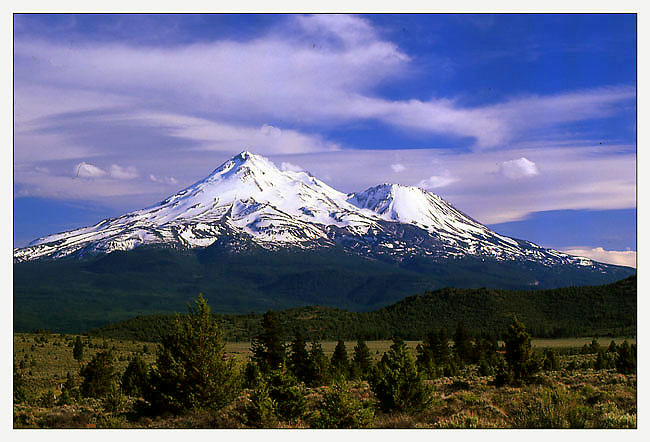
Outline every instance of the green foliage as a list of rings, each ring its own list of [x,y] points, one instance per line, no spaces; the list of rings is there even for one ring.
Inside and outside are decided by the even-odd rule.
[[[155,409],[175,413],[193,409],[205,409],[218,410],[230,403],[239,392],[241,381],[233,359],[226,361],[222,333],[214,319],[210,314],[210,309],[204,297],[200,294],[194,301],[195,307],[188,305],[188,314],[177,317],[173,333],[164,337],[158,350],[156,362],[150,373],[150,388],[145,391],[145,397]]]
[[[306,412],[307,402],[298,384],[297,379],[283,366],[276,370],[272,370],[255,381],[255,386],[243,411],[244,419],[247,426],[259,428],[271,428],[277,426],[278,421],[286,421],[291,422],[301,418]]]
[[[318,429],[346,429],[369,428],[374,420],[374,410],[370,401],[363,402],[355,398],[350,392],[347,384],[344,382],[334,384],[323,396],[311,418],[311,427]]]
[[[544,356],[542,365],[542,369],[546,371],[550,371],[559,370],[559,362],[557,358],[556,352],[551,349],[544,349]]]
[[[306,348],[306,343],[302,334],[301,333],[297,333],[290,345],[289,366],[295,377],[302,382],[307,382],[309,375],[309,354]]]
[[[309,368],[306,383],[311,386],[320,386],[329,384],[331,379],[329,362],[324,352],[320,343],[316,342],[312,342],[309,354]]]
[[[122,376],[121,383],[121,387],[124,394],[136,397],[142,397],[149,383],[149,375],[148,377],[149,367],[138,354],[128,364]]]
[[[288,371],[284,367],[280,367],[280,369],[271,371],[266,378],[269,388],[269,396],[273,399],[277,416],[281,419],[287,421],[294,421],[302,417],[306,411],[306,400],[303,393],[298,385],[296,378]]]
[[[636,345],[630,345],[627,340],[617,347],[616,368],[619,373],[628,374],[632,373],[636,373],[637,358],[636,355]]]
[[[51,408],[55,405],[56,401],[56,397],[54,392],[49,390],[41,393],[42,394],[38,397],[37,402],[38,406],[46,408]]]
[[[84,346],[79,336],[77,336],[77,337],[74,344],[73,351],[73,358],[78,361],[80,362],[83,360],[84,350]]]
[[[368,347],[364,339],[360,338],[354,348],[353,358],[351,364],[351,377],[354,379],[368,379],[371,373],[372,367],[372,358]]]
[[[259,369],[258,365],[251,360],[246,363],[244,370],[244,388],[256,388],[261,377],[261,373]]]
[[[472,338],[469,332],[465,326],[463,321],[460,321],[457,325],[456,330],[453,337],[454,343],[454,352],[460,362],[467,363],[471,361],[472,351]]]
[[[539,363],[535,359],[533,354],[529,335],[524,324],[514,317],[504,336],[505,348],[505,358],[508,365],[508,370],[510,373],[510,383],[518,383],[528,381],[539,369]]]
[[[343,340],[338,340],[338,341],[330,361],[330,366],[332,371],[332,375],[336,378],[341,379],[346,379],[349,375],[349,363],[346,349],[345,344]]]
[[[255,387],[250,395],[249,400],[243,408],[243,418],[245,425],[255,428],[273,428],[277,426],[278,420],[276,413],[276,402],[271,398],[269,384],[263,379],[258,379],[255,383]]]
[[[83,379],[80,388],[81,395],[84,397],[101,398],[107,395],[114,386],[116,380],[116,376],[113,353],[109,350],[97,353],[80,371],[80,375]]]
[[[20,403],[26,401],[27,397],[27,393],[26,393],[24,376],[21,370],[17,366],[15,359],[14,358],[13,365],[13,403]]]
[[[59,405],[68,405],[81,398],[80,390],[77,386],[74,378],[69,371],[66,375],[66,381],[63,385],[61,394],[58,401]]]
[[[263,315],[261,323],[262,331],[252,342],[251,351],[253,355],[253,359],[257,364],[263,373],[267,373],[272,370],[277,370],[285,361],[285,350],[283,342],[284,332],[273,311],[269,310]]]
[[[339,324],[323,321],[327,328],[309,327],[313,335],[305,330],[305,339],[344,338],[387,339],[400,329],[405,339],[422,338],[432,323],[452,329],[460,319],[474,335],[480,329],[502,329],[507,325],[510,313],[515,313],[537,332],[550,334],[556,329],[565,334],[610,332],[612,327],[630,327],[636,325],[635,279],[620,287],[575,287],[560,289],[555,293],[548,290],[529,290],[531,269],[545,289],[568,285],[602,284],[632,275],[635,270],[611,267],[612,272],[606,275],[586,269],[569,274],[542,266],[522,270],[521,265],[493,264],[470,259],[434,264],[409,259],[399,265],[347,255],[342,250],[289,252],[261,250],[252,245],[250,253],[235,254],[225,253],[216,245],[195,251],[140,247],[128,252],[115,252],[82,260],[72,259],[18,263],[14,265],[14,331],[25,331],[41,328],[76,333],[130,318],[134,315],[163,314],[172,315],[183,310],[188,294],[201,292],[219,298],[220,313],[265,312],[269,307],[279,310],[305,305],[324,305],[352,311],[370,311],[398,302],[406,296],[434,289],[422,298],[382,312],[373,322]],[[256,333],[238,329],[234,326],[231,330],[237,340],[250,340]],[[479,289],[442,289],[453,287],[491,287],[521,291]],[[132,337],[143,340],[147,332],[134,328]],[[394,314],[403,309],[409,314],[400,320]],[[292,334],[297,330],[287,327],[287,332]],[[417,309],[411,302],[422,305]]]
[[[381,409],[385,411],[395,410],[400,411],[417,411],[425,408],[431,398],[431,390],[424,383],[421,374],[417,371],[415,361],[402,340],[396,338],[389,351],[383,354],[381,360],[377,365],[370,380],[370,385],[379,402]]]

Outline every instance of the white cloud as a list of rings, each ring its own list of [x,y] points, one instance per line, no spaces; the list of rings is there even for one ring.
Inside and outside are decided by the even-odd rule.
[[[137,169],[133,166],[129,166],[124,168],[116,164],[110,165],[109,172],[111,178],[123,180],[128,180],[133,179],[138,177]]]
[[[173,176],[165,177],[158,177],[150,173],[149,177],[150,181],[157,183],[161,183],[165,184],[172,185],[178,184],[178,180],[174,177]]]
[[[399,173],[407,169],[406,168],[403,164],[395,163],[397,164],[391,164],[391,168],[395,173]]]
[[[75,177],[91,179],[96,178],[100,178],[106,176],[107,172],[100,168],[92,164],[83,162],[77,164],[74,168],[74,175]]]
[[[500,164],[499,171],[502,175],[510,179],[514,179],[527,178],[539,175],[539,171],[535,163],[522,156],[521,158],[513,160],[505,161]]]
[[[281,170],[283,171],[287,171],[300,172],[304,170],[301,166],[293,164],[289,162],[282,162],[281,165]]]
[[[433,175],[426,179],[420,181],[417,186],[422,188],[429,189],[435,189],[445,187],[459,180],[452,176],[448,170],[446,170],[440,175]]]
[[[586,257],[600,262],[637,268],[636,267],[636,251],[614,251],[606,250],[601,247],[592,248],[584,247],[572,248],[560,250],[563,252],[572,255]]]

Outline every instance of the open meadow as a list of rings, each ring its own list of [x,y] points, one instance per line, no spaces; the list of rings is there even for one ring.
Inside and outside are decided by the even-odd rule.
[[[495,386],[493,375],[481,375],[478,365],[468,364],[457,375],[436,377],[425,381],[432,390],[431,400],[425,408],[416,412],[385,412],[378,410],[365,427],[380,428],[635,428],[637,399],[636,374],[618,374],[615,369],[593,369],[596,354],[586,352],[584,348],[592,342],[592,338],[532,340],[537,353],[548,347],[557,350],[558,368],[553,370],[542,370],[532,383],[519,386]],[[96,354],[106,350],[112,350],[116,372],[122,374],[130,361],[137,355],[149,365],[156,361],[157,343],[81,337],[85,347],[82,362],[73,358],[73,347],[77,336],[41,333],[16,333],[14,337],[14,356],[16,367],[23,377],[26,400],[14,404],[14,428],[247,428],[243,410],[251,395],[251,389],[246,389],[229,405],[218,412],[196,411],[178,416],[144,416],[137,413],[138,398],[125,395],[107,400],[80,398],[65,404],[58,403],[69,374],[78,384],[80,368]],[[301,385],[306,402],[306,413],[296,420],[275,422],[272,426],[281,428],[312,427],[314,412],[322,403],[324,395],[334,387],[326,385],[314,387]],[[376,400],[367,381],[358,380],[347,383],[351,395],[362,404],[373,404]],[[250,356],[250,343],[226,343],[226,354],[234,355],[241,370]],[[391,347],[392,341],[368,341],[371,358],[376,361]],[[322,342],[323,351],[328,358],[332,356],[336,342]],[[407,347],[413,354],[420,341],[407,341]],[[345,342],[349,354],[357,342]],[[603,339],[600,344],[606,348],[612,339]],[[619,345],[625,338],[615,338]]]

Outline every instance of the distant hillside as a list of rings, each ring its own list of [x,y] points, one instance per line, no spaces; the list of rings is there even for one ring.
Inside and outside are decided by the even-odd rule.
[[[499,334],[504,330],[512,315],[518,315],[535,337],[558,337],[608,335],[636,335],[637,300],[636,275],[612,284],[597,286],[573,287],[535,291],[517,291],[484,289],[464,289],[446,288],[409,297],[392,305],[370,312],[353,312],[317,306],[302,307],[279,311],[278,316],[290,338],[298,330],[311,339],[355,339],[361,337],[368,339],[389,339],[397,335],[407,339],[419,339],[430,330],[444,327],[452,331],[460,320],[474,333]],[[147,315],[134,318],[91,330],[90,335],[156,341],[168,328],[173,315]],[[229,341],[248,341],[259,332],[261,314],[233,315],[216,315]]]

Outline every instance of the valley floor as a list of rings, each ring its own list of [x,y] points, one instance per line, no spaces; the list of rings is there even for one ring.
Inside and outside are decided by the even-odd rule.
[[[479,376],[476,366],[467,366],[458,377],[444,377],[426,382],[434,387],[433,400],[424,411],[416,413],[376,413],[369,428],[637,428],[637,376],[617,373],[613,370],[595,370],[590,366],[597,355],[580,353],[583,340],[537,341],[557,350],[561,369],[554,371],[543,371],[532,384],[516,387],[491,385],[492,376]],[[249,400],[251,390],[245,390],[226,408],[214,413],[199,411],[179,416],[145,417],[136,413],[138,398],[124,397],[114,401],[82,399],[67,405],[54,405],[68,372],[78,376],[80,364],[71,356],[74,336],[51,334],[15,334],[14,339],[14,356],[17,364],[22,364],[28,401],[14,405],[14,428],[245,428],[241,410]],[[155,360],[156,344],[133,341],[92,339],[84,357],[85,362],[95,353],[107,348],[113,348],[118,371],[123,371],[131,357],[137,354],[150,364]],[[301,387],[307,401],[307,414],[293,422],[277,422],[272,426],[282,428],[309,428],[318,403],[331,386],[313,388]],[[374,402],[374,396],[366,381],[350,381],[348,385],[353,396],[362,403]],[[231,343],[226,350],[243,362],[248,356],[248,343]],[[389,347],[390,341],[367,342],[372,354],[376,358]],[[333,351],[333,343],[322,343],[326,353]],[[409,347],[413,349],[417,342],[409,342]],[[609,344],[609,338],[601,344]],[[585,338],[584,343],[592,341]]]

